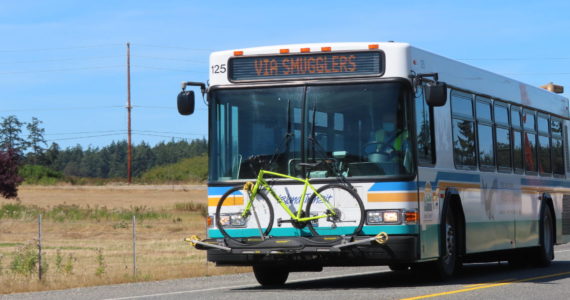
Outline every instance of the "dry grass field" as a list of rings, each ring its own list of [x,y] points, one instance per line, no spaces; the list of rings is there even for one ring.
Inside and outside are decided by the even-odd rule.
[[[194,234],[205,237],[205,220],[201,212],[184,210],[182,204],[190,203],[207,205],[206,186],[106,186],[88,187],[60,186],[54,187],[20,186],[19,201],[0,199],[0,205],[19,203],[24,206],[34,206],[47,210],[63,204],[71,206],[75,205],[84,209],[103,208],[110,210],[120,209],[124,211],[136,208],[146,212],[156,212],[158,217],[144,218],[136,223],[136,233],[137,275],[133,276],[132,241],[132,221],[114,218],[75,220],[60,220],[46,217],[43,223],[42,240],[44,259],[47,263],[47,270],[43,280],[39,281],[35,268],[29,273],[34,256],[30,253],[37,252],[37,219],[34,215],[17,218],[0,218],[0,294],[7,293],[56,289],[147,280],[157,280],[249,271],[249,268],[218,268],[211,264],[206,263],[205,252],[196,250],[184,242],[183,238]]]

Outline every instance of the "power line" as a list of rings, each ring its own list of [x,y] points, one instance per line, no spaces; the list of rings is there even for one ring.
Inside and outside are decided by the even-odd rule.
[[[72,132],[54,133],[50,133],[44,135],[70,135],[85,134],[104,133],[124,133],[127,131],[125,130],[108,130],[104,131],[90,131],[76,132]]]
[[[111,136],[124,135],[121,133],[117,133],[115,134],[105,134],[99,135],[85,136],[79,137],[61,138],[45,140],[49,142],[52,141],[56,141],[69,140],[82,139],[86,139],[100,137]]]
[[[0,75],[25,74],[36,73],[44,73],[59,72],[78,71],[89,70],[102,69],[119,68],[123,68],[123,66],[116,65],[114,66],[110,66],[88,67],[72,68],[54,69],[45,70],[23,71],[0,72]]]
[[[94,106],[90,107],[59,107],[45,108],[23,109],[16,109],[0,110],[0,112],[9,112],[28,111],[51,111],[72,110],[85,110],[102,109],[119,108],[123,108],[123,106]]]
[[[193,51],[197,51],[212,52],[215,50],[209,49],[191,48],[175,46],[154,45],[151,44],[136,44],[137,47],[149,47],[154,48],[173,49],[186,50]]]
[[[90,45],[80,46],[61,47],[47,48],[38,48],[16,49],[0,49],[0,52],[26,52],[45,51],[65,50],[80,49],[85,49],[98,48],[111,47],[120,46],[123,44],[116,44],[111,44]]]
[[[509,58],[503,57],[505,58],[460,58],[455,60],[466,61],[522,61],[543,60],[570,60],[570,57],[545,57],[539,58],[541,57],[537,57],[531,58],[533,57],[521,58]]]
[[[137,132],[150,133],[168,134],[175,134],[190,135],[195,135],[193,136],[201,135],[205,135],[202,133],[196,133],[180,132],[176,132],[160,131],[142,130],[133,130]]]
[[[134,64],[136,65],[132,65],[133,67],[147,69],[159,70],[172,71],[182,72],[193,73],[202,73],[204,72],[196,71],[190,71],[186,69],[181,69],[167,68],[161,67],[149,66]]]
[[[116,58],[120,58],[123,56],[119,56],[115,55],[116,56],[104,56],[82,57],[74,57],[53,59],[37,60],[18,61],[6,62],[0,62],[0,64],[4,65],[9,64],[26,64],[30,63],[55,62],[69,61],[84,60],[99,59]]]

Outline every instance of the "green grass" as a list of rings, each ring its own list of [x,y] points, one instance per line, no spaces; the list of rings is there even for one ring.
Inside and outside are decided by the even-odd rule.
[[[163,211],[155,211],[145,206],[135,206],[128,209],[109,209],[105,206],[101,207],[97,206],[93,207],[81,207],[78,205],[71,205],[63,204],[47,209],[43,209],[36,206],[29,206],[18,203],[3,204],[0,208],[0,219],[31,219],[36,218],[38,214],[42,214],[44,218],[60,222],[68,221],[89,220],[113,220],[122,221],[131,220],[134,215],[140,221],[151,219],[165,219],[170,218],[170,214]]]

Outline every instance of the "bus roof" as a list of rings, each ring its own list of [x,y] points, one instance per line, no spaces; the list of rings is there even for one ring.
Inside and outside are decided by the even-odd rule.
[[[566,118],[570,117],[568,99],[562,96],[534,86],[448,58],[414,47],[407,43],[383,42],[357,42],[353,43],[322,43],[278,45],[213,52],[210,57],[210,85],[233,85],[238,84],[230,82],[227,69],[230,58],[241,56],[245,57],[249,56],[295,54],[379,50],[383,52],[385,59],[385,68],[380,76],[384,78],[409,78],[411,74],[432,73],[438,73],[440,81],[445,82],[451,87],[534,108],[555,114]]]

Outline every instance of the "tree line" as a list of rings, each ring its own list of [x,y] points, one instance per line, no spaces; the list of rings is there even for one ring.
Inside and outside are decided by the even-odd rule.
[[[125,178],[127,174],[127,141],[114,141],[109,145],[102,147],[90,147],[85,148],[80,145],[63,149],[55,142],[48,146],[44,137],[45,131],[41,126],[42,122],[36,118],[32,118],[31,122],[21,122],[17,117],[13,116],[3,117],[0,123],[0,152],[12,153],[12,157],[17,157],[18,164],[41,165],[60,172],[68,176],[106,178]],[[132,173],[135,177],[156,166],[178,162],[182,159],[206,154],[208,147],[206,138],[189,141],[185,140],[162,142],[152,146],[144,142],[132,147]]]

